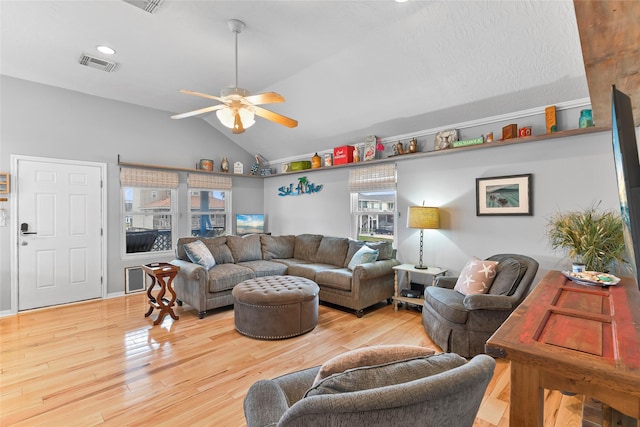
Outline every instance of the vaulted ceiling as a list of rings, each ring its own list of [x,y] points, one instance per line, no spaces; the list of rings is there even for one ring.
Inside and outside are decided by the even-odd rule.
[[[259,153],[271,161],[363,141],[366,134],[388,137],[516,111],[536,108],[589,97],[574,4],[570,1],[409,1],[401,4],[390,0],[364,1],[163,1],[154,13],[147,13],[125,1],[0,1],[1,37],[0,74],[161,110],[169,116],[214,104],[208,100],[181,94],[179,88],[217,95],[234,82],[234,38],[226,23],[234,17],[247,23],[239,38],[239,85],[253,93],[275,91],[286,97],[286,103],[269,105],[268,109],[299,120],[299,127],[290,129],[256,117],[256,124],[241,135],[234,135],[219,123],[214,113],[184,120],[204,120],[251,153]],[[82,53],[117,62],[119,67],[109,74],[77,63]],[[95,50],[101,43],[115,48],[115,55],[107,57]]]

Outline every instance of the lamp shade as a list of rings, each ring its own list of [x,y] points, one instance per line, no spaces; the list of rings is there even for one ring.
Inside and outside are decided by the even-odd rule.
[[[251,110],[242,107],[236,109],[227,107],[217,111],[216,114],[221,123],[225,126],[232,129],[236,128],[236,113],[239,113],[240,118],[244,129],[248,128],[254,124],[255,124],[254,114]]]
[[[411,206],[408,208],[407,221],[407,228],[426,229],[436,229],[440,228],[440,223],[439,208],[435,207],[415,206]]]

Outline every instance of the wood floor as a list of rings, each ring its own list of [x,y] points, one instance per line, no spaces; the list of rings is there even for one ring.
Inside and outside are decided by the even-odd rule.
[[[392,306],[382,305],[365,313],[361,320],[351,313],[320,305],[318,326],[310,333],[289,340],[261,341],[244,337],[234,330],[232,308],[218,309],[200,321],[195,311],[186,306],[175,309],[180,318],[177,322],[167,316],[162,324],[154,327],[152,323],[155,313],[148,319],[143,316],[147,309],[146,294],[134,294],[128,296],[27,312],[0,319],[0,426],[89,426],[98,425],[121,426],[171,425],[208,426],[244,426],[242,403],[248,387],[258,379],[274,377],[302,368],[318,365],[332,356],[363,346],[402,343],[438,348],[432,343],[420,324],[420,312],[402,309],[395,313]],[[480,427],[508,427],[509,363],[499,361],[474,425]],[[581,425],[582,396],[568,397],[556,392],[546,392],[544,427],[572,427]]]

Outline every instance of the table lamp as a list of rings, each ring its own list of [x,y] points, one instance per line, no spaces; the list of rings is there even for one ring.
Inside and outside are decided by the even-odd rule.
[[[417,269],[428,269],[428,266],[423,265],[423,229],[436,229],[440,228],[440,223],[439,208],[435,207],[417,206],[411,206],[408,208],[407,223],[407,228],[413,228],[420,229],[420,241],[419,264],[414,266]]]

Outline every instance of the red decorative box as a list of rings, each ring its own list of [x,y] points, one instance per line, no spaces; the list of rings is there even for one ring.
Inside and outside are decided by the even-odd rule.
[[[353,159],[354,147],[348,145],[334,148],[334,165],[338,165],[343,164],[352,163]]]

